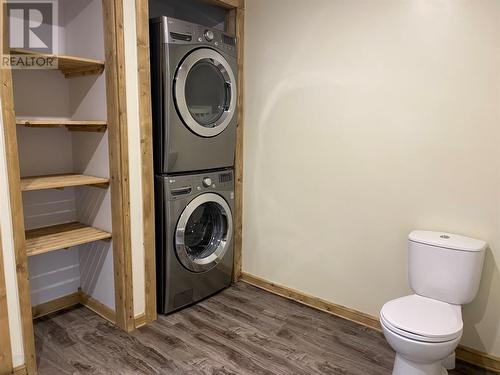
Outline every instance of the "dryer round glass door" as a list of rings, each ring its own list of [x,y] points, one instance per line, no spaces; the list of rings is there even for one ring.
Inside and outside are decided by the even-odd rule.
[[[186,126],[197,135],[204,137],[214,137],[226,129],[235,114],[237,96],[235,76],[225,58],[217,51],[207,48],[201,48],[190,53],[183,61],[177,71],[174,86],[175,101],[178,112]]]
[[[175,240],[175,245],[177,256],[182,265],[192,272],[203,272],[209,270],[214,267],[220,262],[227,251],[232,238],[233,222],[230,208],[225,200],[219,195],[211,193],[206,193],[194,198],[186,207],[180,216],[176,229]]]

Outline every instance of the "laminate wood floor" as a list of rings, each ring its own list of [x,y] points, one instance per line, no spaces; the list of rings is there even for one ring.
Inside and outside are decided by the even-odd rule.
[[[198,304],[168,316],[161,316],[157,321],[130,334],[121,331],[84,307],[79,307],[50,315],[35,322],[37,360],[40,375],[74,374],[287,374],[389,375],[391,371],[394,355],[381,334],[351,322],[282,298],[243,283],[239,283]],[[492,375],[494,374],[459,362],[457,368],[449,375]]]

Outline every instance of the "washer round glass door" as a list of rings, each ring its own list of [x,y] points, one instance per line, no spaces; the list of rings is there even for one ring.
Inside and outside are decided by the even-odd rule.
[[[232,237],[233,225],[231,211],[226,201],[219,195],[211,193],[206,193],[194,198],[186,207],[179,218],[175,235],[175,245],[177,256],[182,265],[192,272],[202,272],[207,271],[214,267],[220,262],[227,251]]]
[[[225,58],[217,51],[207,48],[200,48],[190,53],[182,62],[177,71],[174,84],[175,103],[180,116],[188,128],[196,134],[205,137],[214,137],[226,129],[235,114],[236,100],[236,83],[234,74]]]

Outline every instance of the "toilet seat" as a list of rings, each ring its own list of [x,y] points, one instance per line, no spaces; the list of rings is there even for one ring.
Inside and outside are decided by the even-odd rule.
[[[463,325],[460,306],[454,305],[428,298],[417,295],[410,295],[387,302],[383,307],[381,311],[381,323],[388,329],[397,334],[410,339],[425,342],[443,342],[453,340],[462,335]]]

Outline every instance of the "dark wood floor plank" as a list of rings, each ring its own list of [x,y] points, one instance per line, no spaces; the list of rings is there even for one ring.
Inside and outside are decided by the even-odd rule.
[[[118,329],[86,308],[80,307],[53,314],[35,321],[37,359],[40,375],[69,374],[134,374],[253,375],[323,374],[346,375],[391,375],[394,354],[380,333],[356,324],[266,292],[244,283],[238,283],[210,298],[174,314],[159,317],[158,321],[128,334]],[[495,374],[459,362],[450,375],[491,375]]]

